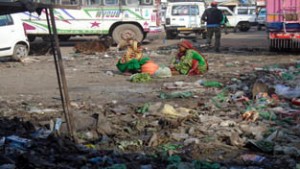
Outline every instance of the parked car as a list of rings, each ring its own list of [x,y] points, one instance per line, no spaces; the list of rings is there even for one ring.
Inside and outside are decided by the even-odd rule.
[[[267,26],[265,25],[266,23],[266,8],[261,8],[258,14],[257,18],[258,26],[258,30],[261,30],[261,28]]]
[[[171,39],[176,38],[178,34],[181,34],[188,35],[192,33],[195,33],[202,36],[204,39],[206,36],[206,29],[205,24],[201,22],[201,17],[205,9],[205,2],[201,1],[199,2],[169,2],[166,10],[165,23],[165,28],[167,39]]]
[[[24,28],[23,23],[19,17],[18,18],[18,14],[8,14],[6,15],[0,15],[0,57],[10,56],[15,60],[20,60],[28,56],[29,51],[30,49],[30,45]]]

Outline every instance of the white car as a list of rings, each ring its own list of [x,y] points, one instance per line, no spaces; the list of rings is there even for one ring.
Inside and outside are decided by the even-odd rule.
[[[0,15],[0,57],[10,56],[15,60],[21,60],[29,55],[30,46],[23,24],[21,20],[18,16],[18,14],[9,14],[5,15]]]
[[[201,22],[201,17],[202,15],[205,10],[205,3],[203,2],[169,2],[166,10],[165,17],[165,28],[167,39],[172,39],[176,38],[178,34],[181,34],[188,35],[192,33],[197,33],[195,34],[201,35],[202,33],[202,37],[205,37],[205,32],[206,28],[204,23]]]

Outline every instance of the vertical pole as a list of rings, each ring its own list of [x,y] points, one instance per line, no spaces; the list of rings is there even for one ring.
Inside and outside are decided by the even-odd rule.
[[[48,11],[46,8],[46,13],[51,42],[56,70],[59,88],[61,97],[63,110],[67,126],[69,137],[73,139],[73,141],[76,141],[75,138],[74,124],[72,112],[71,114],[70,109],[70,101],[68,91],[67,82],[65,76],[61,53],[59,46],[59,42],[57,34],[56,26],[55,21],[53,9],[53,7],[49,7],[50,12],[50,16],[51,26],[53,27],[50,27],[48,15]]]

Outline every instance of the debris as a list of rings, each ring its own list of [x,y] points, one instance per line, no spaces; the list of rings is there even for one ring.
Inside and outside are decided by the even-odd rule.
[[[250,162],[255,164],[256,163],[262,163],[266,158],[262,156],[254,154],[243,154],[245,155],[241,155],[241,158],[246,162]]]
[[[243,113],[242,118],[244,120],[254,122],[259,118],[259,113],[258,112],[254,110],[249,110],[251,111],[245,111],[247,112]]]
[[[193,96],[193,92],[187,91],[183,92],[179,91],[174,91],[176,92],[164,93],[166,92],[161,92],[159,96],[160,98],[165,99],[181,98],[186,98],[191,97]]]
[[[172,106],[168,104],[165,104],[162,109],[161,112],[163,114],[170,117],[175,118],[181,117],[185,117],[189,115],[189,112],[184,111],[180,111],[180,112]]]
[[[133,82],[138,83],[142,83],[150,81],[152,79],[150,75],[151,74],[145,73],[139,73],[131,75],[130,80]]]
[[[88,54],[88,55],[95,54],[97,52],[104,52],[108,50],[110,45],[111,44],[107,42],[97,41],[92,41],[88,42],[80,42],[76,43],[74,47],[74,51],[77,53]]]
[[[160,66],[156,72],[155,72],[153,76],[159,78],[167,78],[172,77],[172,73],[169,67],[164,67]]]
[[[223,87],[223,84],[219,82],[215,81],[200,80],[199,79],[198,83],[205,87],[214,87],[219,88]]]

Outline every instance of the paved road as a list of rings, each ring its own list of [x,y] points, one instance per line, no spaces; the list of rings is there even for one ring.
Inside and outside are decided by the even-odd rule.
[[[229,30],[229,34],[226,34],[222,33],[222,37],[221,42],[222,47],[226,49],[230,48],[239,49],[247,49],[251,48],[263,50],[268,50],[268,48],[267,35],[265,31],[257,31],[254,27],[247,32],[238,32],[234,33],[233,31]],[[181,36],[176,39],[170,40],[164,40],[162,35],[161,39],[157,39],[151,42],[150,42],[146,40],[144,44],[145,47],[149,48],[154,49],[158,47],[177,43],[183,38],[194,40],[195,36],[193,35],[189,35],[191,36]],[[196,44],[198,43],[200,47],[200,45],[205,43],[204,39],[198,38]]]

